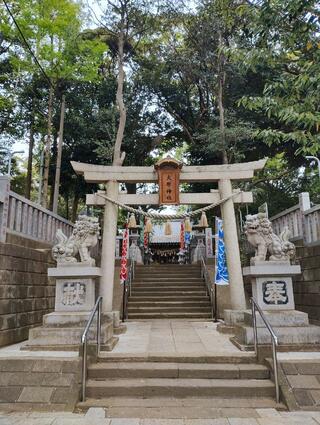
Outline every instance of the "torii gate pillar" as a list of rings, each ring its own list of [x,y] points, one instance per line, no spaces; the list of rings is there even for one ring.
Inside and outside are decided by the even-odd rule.
[[[103,304],[102,309],[103,313],[111,313],[113,310],[113,294],[114,280],[115,258],[115,250],[117,223],[118,207],[112,203],[106,202],[104,210],[103,237],[102,244],[102,251],[101,264],[102,274],[99,289],[99,295],[103,297]],[[115,181],[108,181],[106,184],[106,195],[115,200],[118,198],[119,184]]]
[[[221,204],[221,211],[224,222],[224,234],[226,251],[226,255],[230,284],[230,301],[232,310],[241,310],[246,309],[246,305],[244,287],[241,264],[236,221],[233,198],[232,198]],[[221,197],[222,199],[232,195],[232,185],[230,179],[220,179],[218,185]]]

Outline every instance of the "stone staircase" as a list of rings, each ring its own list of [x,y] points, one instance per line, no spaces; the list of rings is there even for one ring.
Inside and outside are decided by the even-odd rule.
[[[198,265],[186,265],[164,264],[163,265],[137,266],[131,294],[128,305],[128,317],[133,320],[142,319],[166,319],[170,318],[199,319],[211,319],[211,313],[210,301],[203,281],[200,276],[200,269]]]
[[[107,411],[107,417],[139,418],[204,418],[225,417],[234,409],[239,409],[239,415],[248,414],[248,409],[276,407],[274,396],[275,389],[273,383],[270,379],[267,367],[255,363],[255,357],[227,356],[219,356],[202,358],[198,356],[132,356],[107,354],[100,356],[98,362],[89,366],[87,386],[87,401],[77,405],[80,410],[85,410],[91,407],[105,407]]]

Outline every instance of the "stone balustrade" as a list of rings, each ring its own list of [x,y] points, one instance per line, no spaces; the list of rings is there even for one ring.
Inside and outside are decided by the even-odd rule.
[[[9,180],[7,176],[0,176],[0,241],[5,242],[7,238],[8,233],[14,234],[38,241],[53,244],[58,227],[68,236],[72,233],[73,227],[73,223],[33,202],[21,196],[10,190]]]
[[[286,227],[288,227],[291,233],[291,239],[303,239],[303,215],[301,212],[299,204],[298,204],[270,218],[272,222],[273,229],[276,234],[280,235],[281,231]]]
[[[305,244],[319,244],[320,240],[320,205],[311,206],[309,194],[307,191],[299,195],[299,204],[296,205],[270,218],[275,233],[279,235],[284,228],[288,227],[291,233],[291,240],[303,240]]]

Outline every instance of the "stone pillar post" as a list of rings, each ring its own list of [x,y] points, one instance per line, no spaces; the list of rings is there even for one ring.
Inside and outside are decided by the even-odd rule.
[[[246,309],[246,306],[243,281],[241,264],[236,222],[233,199],[229,199],[228,201],[224,202],[221,206],[222,217],[224,221],[224,232],[226,252],[226,256],[230,282],[230,291],[231,305],[233,310],[241,310]],[[219,180],[219,189],[221,198],[229,197],[232,193],[232,185],[230,179],[226,179],[222,180]]]
[[[103,238],[102,243],[101,268],[102,274],[100,281],[99,295],[103,297],[103,308],[102,306],[103,313],[111,313],[113,309],[113,292],[114,280],[115,258],[115,249],[116,237],[117,221],[118,207],[108,201],[106,201],[104,213]],[[111,198],[116,200],[118,198],[119,184],[115,181],[109,181],[106,185],[106,195]]]
[[[311,208],[310,197],[309,193],[307,192],[303,192],[299,194],[299,204],[301,215],[300,213],[301,222],[303,242],[306,243],[310,242],[311,240],[310,232],[307,220],[305,215],[303,213]]]
[[[8,217],[9,203],[10,181],[10,177],[8,176],[0,176],[0,242],[6,242],[6,237]]]
[[[308,192],[303,192],[299,194],[299,203],[300,209],[301,211],[305,211],[311,208],[310,197]]]

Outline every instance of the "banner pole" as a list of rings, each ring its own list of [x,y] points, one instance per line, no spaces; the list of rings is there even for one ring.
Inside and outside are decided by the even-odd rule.
[[[217,313],[217,291],[218,285],[215,284],[214,299],[214,323],[217,323],[218,322]]]

